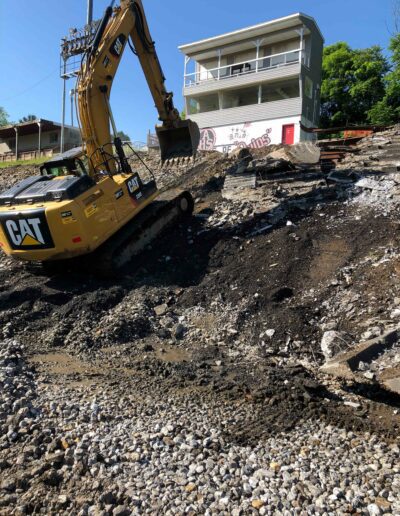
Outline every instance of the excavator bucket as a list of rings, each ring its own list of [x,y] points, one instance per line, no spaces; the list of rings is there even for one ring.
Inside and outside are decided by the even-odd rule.
[[[180,120],[178,127],[169,128],[167,127],[156,127],[156,130],[160,146],[161,156],[162,163],[169,160],[192,157],[195,157],[200,140],[200,132],[197,124],[190,120]]]

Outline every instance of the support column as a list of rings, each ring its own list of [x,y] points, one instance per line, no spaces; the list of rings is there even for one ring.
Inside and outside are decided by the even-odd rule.
[[[305,61],[305,54],[304,49],[305,51],[304,44],[304,27],[300,28],[302,29],[295,31],[299,34],[300,38],[300,49],[299,62],[303,64],[305,64],[304,59]]]
[[[66,80],[67,82],[66,73],[66,61],[64,58],[63,63],[63,86],[62,107],[62,118],[61,135],[60,148],[60,152],[62,153],[64,152],[64,148],[65,126],[65,114],[66,92]]]
[[[92,23],[93,19],[93,0],[88,0],[87,7],[87,24],[89,25]]]
[[[222,59],[222,50],[220,49],[217,50],[218,56],[218,75],[217,73],[218,80],[220,80],[220,76]]]
[[[220,110],[224,109],[223,108],[223,92],[219,91],[218,93],[219,109]]]
[[[19,137],[18,132],[18,127],[14,127],[14,128],[16,135],[15,149],[16,161],[18,160],[18,138],[19,140],[18,135]]]
[[[75,89],[71,89],[70,92],[71,110],[71,125],[73,128],[74,124],[74,101]]]
[[[38,136],[38,156],[40,159],[41,155],[41,125],[41,121],[40,119],[37,123],[39,131]]]
[[[186,56],[185,55],[184,68],[184,89],[186,86],[186,80],[187,70],[187,66],[190,61],[190,57]]]
[[[262,84],[260,84],[258,88],[258,104],[261,104],[262,102]]]
[[[260,39],[259,39],[252,43],[256,46],[256,72],[258,72],[259,68],[260,50],[260,48],[264,40],[264,38]]]

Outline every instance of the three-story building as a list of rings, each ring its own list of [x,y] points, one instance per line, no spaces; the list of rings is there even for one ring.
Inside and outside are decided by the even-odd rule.
[[[302,13],[298,13],[218,36],[188,44],[178,47],[185,56],[184,88],[185,110],[188,117],[197,122],[201,130],[201,149],[228,152],[238,147],[261,147],[266,145],[283,143],[291,144],[310,139],[310,134],[301,130],[300,121],[305,127],[317,126],[319,122],[322,57],[324,39],[314,19]]]

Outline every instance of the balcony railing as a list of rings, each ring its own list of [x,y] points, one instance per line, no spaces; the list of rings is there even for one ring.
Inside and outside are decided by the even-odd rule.
[[[218,81],[234,77],[237,77],[254,73],[258,73],[267,70],[290,65],[302,62],[307,65],[307,55],[299,49],[292,51],[281,53],[243,62],[223,66],[207,70],[203,69],[190,74],[185,74],[184,86],[189,87],[201,84],[210,81]]]

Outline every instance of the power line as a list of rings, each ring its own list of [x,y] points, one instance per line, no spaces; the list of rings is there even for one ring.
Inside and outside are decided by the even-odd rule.
[[[24,90],[9,97],[5,99],[2,99],[3,104],[4,103],[28,92],[35,88],[46,80],[57,72],[58,74],[58,69],[54,70],[46,76],[40,80]]]

